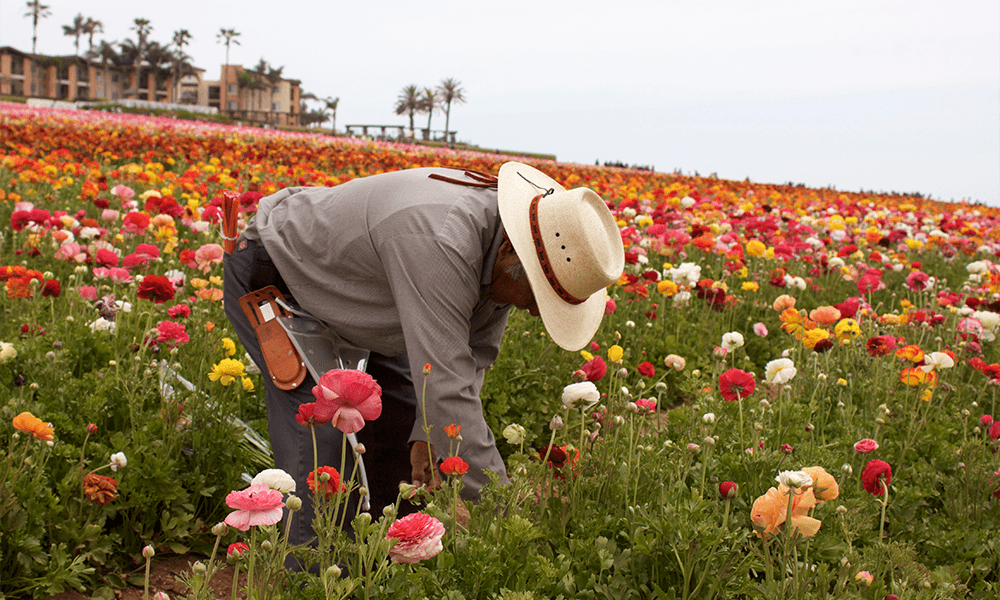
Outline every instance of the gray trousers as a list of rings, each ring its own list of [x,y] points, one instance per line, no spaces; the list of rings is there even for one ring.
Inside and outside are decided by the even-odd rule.
[[[299,405],[316,401],[311,389],[316,385],[310,374],[295,390],[282,391],[271,383],[254,329],[237,303],[239,298],[253,290],[248,287],[253,279],[254,290],[277,281],[261,281],[257,244],[241,236],[233,253],[224,257],[224,309],[234,331],[263,375],[267,407],[268,429],[275,466],[289,473],[296,482],[296,494],[303,502],[303,509],[294,514],[288,541],[292,544],[305,544],[314,539],[312,501],[306,479],[313,468],[313,445],[311,432],[296,421]],[[369,481],[373,518],[379,518],[382,507],[396,502],[399,481],[410,481],[409,436],[415,419],[416,397],[406,356],[388,357],[372,353],[367,371],[382,388],[382,414],[376,421],[367,422],[357,436],[366,448],[364,459]],[[339,468],[343,434],[330,424],[316,426],[317,465]],[[358,501],[358,494],[350,494],[347,522],[354,516]],[[348,450],[344,479],[350,476],[353,467],[351,454]],[[407,503],[400,507],[400,515],[408,514],[417,508]],[[295,306],[294,298],[285,292],[287,302]],[[287,508],[284,517],[289,518]]]

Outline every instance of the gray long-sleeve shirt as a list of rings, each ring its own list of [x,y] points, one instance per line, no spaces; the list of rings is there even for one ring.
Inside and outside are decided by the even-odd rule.
[[[287,188],[262,199],[245,235],[262,242],[298,304],[350,343],[387,356],[407,354],[418,400],[417,417],[410,440],[424,439],[420,405],[424,364],[433,365],[426,387],[426,417],[431,429],[431,442],[439,452],[450,446],[442,428],[453,423],[462,425],[461,457],[471,466],[465,480],[471,500],[488,480],[481,470],[493,471],[506,481],[505,467],[483,417],[479,395],[486,369],[496,358],[510,307],[489,300],[493,266],[503,238],[495,190],[478,189],[430,179],[428,175],[435,172],[457,179],[466,179],[460,170],[420,168],[357,179],[335,187]]]

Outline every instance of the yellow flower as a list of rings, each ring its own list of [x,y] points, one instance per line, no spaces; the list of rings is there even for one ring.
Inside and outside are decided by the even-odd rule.
[[[746,243],[746,251],[747,255],[754,257],[760,257],[765,255],[767,251],[766,245],[758,240],[752,240]]]
[[[677,293],[679,289],[677,284],[671,280],[663,280],[657,283],[657,292],[667,297],[672,297]]]
[[[580,354],[584,361],[588,362],[593,359],[593,355],[589,352],[585,350],[580,350]]]
[[[743,291],[756,292],[759,290],[759,284],[751,281],[747,281],[742,283],[741,288]]]
[[[230,357],[234,355],[236,351],[236,347],[234,342],[229,338],[222,338],[221,343],[222,349],[226,357]]]
[[[217,364],[213,366],[212,370],[209,374],[210,381],[219,381],[223,386],[227,386],[238,377],[243,377],[245,370],[243,363],[237,360],[227,358],[222,360]]]
[[[829,331],[819,328],[815,328],[805,331],[805,332],[802,338],[803,345],[810,349],[814,349],[817,343],[830,337]]]
[[[615,363],[621,361],[623,357],[624,352],[622,347],[616,344],[612,346],[608,349],[608,358],[610,362]]]
[[[242,377],[241,381],[243,389],[246,391],[254,391],[254,386],[253,382],[250,378],[246,377]]]
[[[197,289],[201,289],[206,287],[209,285],[209,281],[201,278],[193,278],[189,280],[190,285],[197,290]]]
[[[838,322],[835,328],[835,335],[841,342],[848,343],[860,335],[860,329],[858,323],[853,319],[847,318]]]

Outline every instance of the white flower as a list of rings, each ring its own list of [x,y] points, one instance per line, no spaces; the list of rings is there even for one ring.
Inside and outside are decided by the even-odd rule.
[[[975,261],[968,264],[966,268],[967,272],[971,274],[981,275],[986,273],[988,270],[988,265],[983,261]]]
[[[190,225],[192,230],[198,233],[204,233],[208,231],[210,227],[210,223],[207,221],[196,221]]]
[[[691,286],[696,285],[701,278],[701,266],[695,263],[689,262],[685,262],[675,268],[670,269],[669,274],[672,280],[679,285],[687,285]]]
[[[590,381],[570,384],[564,387],[562,395],[562,404],[565,409],[578,409],[585,410],[596,404],[600,398],[600,392],[594,383]]]
[[[116,471],[120,468],[124,468],[127,464],[127,458],[123,452],[118,452],[111,455],[110,460],[110,467],[112,471]]]
[[[696,203],[696,200],[695,200],[689,196],[685,196],[681,201],[681,205],[686,208],[692,206]]]
[[[774,479],[780,484],[795,489],[799,489],[806,488],[812,485],[813,481],[810,475],[802,471],[783,471]]]
[[[730,332],[723,335],[722,340],[721,347],[728,351],[732,351],[743,346],[745,342],[744,338],[742,334],[734,331],[735,332]]]
[[[765,369],[765,380],[769,383],[783,384],[791,380],[797,374],[797,370],[792,360],[785,358],[780,358],[768,362]]]
[[[290,474],[280,469],[273,468],[263,470],[254,477],[251,484],[256,484],[263,483],[273,490],[279,491],[283,494],[292,493],[296,491],[296,483]]]
[[[692,296],[690,292],[686,290],[684,290],[677,293],[673,298],[673,303],[674,307],[683,307],[688,305],[690,300]]]
[[[931,352],[924,355],[924,365],[919,366],[925,373],[929,373],[933,370],[940,370],[954,367],[954,360],[948,354],[941,352]]]
[[[976,311],[972,313],[972,317],[977,319],[982,324],[985,329],[996,332],[1000,324],[1000,314],[989,311]]]
[[[116,300],[115,303],[118,311],[126,313],[130,313],[132,310],[132,306],[129,302],[122,300]]]
[[[705,424],[714,424],[716,419],[715,414],[710,412],[703,415],[702,419]]]
[[[17,356],[17,352],[13,344],[4,342],[0,342],[0,363],[5,362],[14,358]]]
[[[107,320],[101,317],[87,325],[93,333],[100,331],[114,332],[116,328],[115,322]]]
[[[518,445],[523,443],[526,435],[526,431],[524,427],[516,423],[507,426],[503,431],[503,435],[507,442],[514,445]]]

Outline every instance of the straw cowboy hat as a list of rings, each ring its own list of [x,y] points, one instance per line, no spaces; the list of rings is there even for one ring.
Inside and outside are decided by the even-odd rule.
[[[514,248],[524,267],[544,325],[553,341],[565,350],[580,350],[591,340],[603,318],[607,297],[606,288],[618,280],[624,269],[624,253],[619,227],[603,199],[593,191],[584,187],[567,190],[536,168],[517,162],[508,162],[501,166],[498,176],[498,206],[503,225]]]

